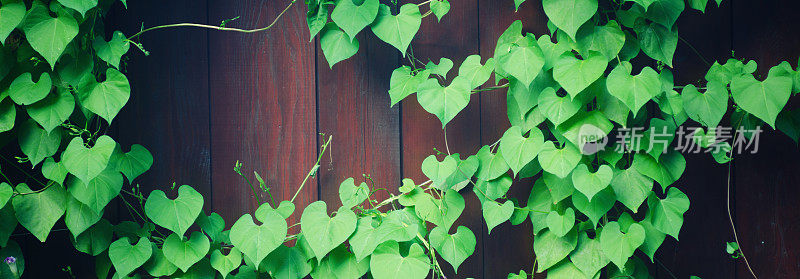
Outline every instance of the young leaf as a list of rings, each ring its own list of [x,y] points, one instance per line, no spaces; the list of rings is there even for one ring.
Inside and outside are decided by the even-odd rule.
[[[409,45],[421,26],[422,16],[417,5],[413,3],[404,4],[400,9],[399,14],[393,15],[389,6],[381,4],[379,10],[376,20],[372,23],[371,28],[373,32],[377,37],[393,46],[399,50],[405,55]]]
[[[112,36],[111,40],[107,42],[100,36],[95,37],[92,45],[97,54],[97,57],[108,63],[118,69],[122,56],[128,52],[130,45],[126,36],[120,31],[115,31]]]
[[[340,184],[339,189],[339,198],[342,203],[343,207],[347,208],[351,208],[362,203],[368,198],[369,194],[369,188],[367,184],[363,181],[358,187],[354,183],[354,178],[348,178]]]
[[[329,23],[321,30],[320,46],[331,69],[337,63],[351,57],[357,53],[359,48],[359,40],[350,37],[333,23]],[[345,0],[341,2],[348,2],[351,0]]]
[[[476,236],[466,227],[460,225],[457,229],[455,234],[450,235],[447,230],[441,227],[437,227],[432,230],[430,234],[430,242],[436,251],[449,263],[450,263],[456,273],[460,264],[470,256],[475,251],[476,243]]]
[[[458,162],[453,157],[447,156],[440,162],[437,160],[435,155],[429,155],[422,163],[421,167],[422,171],[432,182],[434,187],[441,190],[446,190],[451,186],[446,183],[448,178],[456,172],[458,168]]]
[[[484,220],[486,221],[488,232],[487,234],[490,234],[492,229],[498,225],[510,219],[515,212],[514,203],[510,199],[501,204],[493,201],[484,201],[482,205],[482,211]]]
[[[146,215],[157,225],[166,228],[180,236],[184,235],[186,231],[194,222],[201,212],[204,203],[203,196],[190,186],[184,185],[178,189],[178,196],[173,200],[169,199],[163,191],[159,190],[152,191],[146,200],[144,207]]]
[[[459,76],[454,79],[448,87],[442,87],[437,79],[429,79],[418,86],[417,98],[420,105],[427,111],[438,117],[441,122],[443,128],[448,123],[462,110],[468,105],[470,98],[471,92],[470,82],[467,78]]]

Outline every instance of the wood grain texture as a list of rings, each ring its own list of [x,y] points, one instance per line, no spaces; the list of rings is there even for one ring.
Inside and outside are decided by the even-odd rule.
[[[504,278],[510,273],[517,273],[521,270],[531,273],[534,261],[532,229],[529,220],[517,226],[513,226],[506,222],[493,229],[490,235],[484,234],[485,278]],[[545,17],[540,1],[527,1],[520,6],[520,10],[515,12],[514,1],[480,0],[480,52],[484,60],[494,56],[494,51],[498,38],[514,21],[521,20],[523,24],[523,32],[529,32],[539,36],[547,32]],[[506,112],[506,89],[485,92],[480,94],[481,108],[481,145],[491,144],[499,140],[510,125]],[[524,203],[527,199],[535,180],[531,178],[514,182],[508,194]],[[494,76],[486,85],[494,85]],[[544,278],[544,274],[538,274],[536,278]]]
[[[314,45],[308,42],[309,37],[305,21],[305,8],[301,5],[294,5],[269,31],[251,34],[224,32],[212,32],[209,37],[211,106],[212,156],[215,209],[226,221],[228,227],[242,214],[255,212],[256,203],[248,186],[232,169],[237,160],[245,164],[243,171],[252,180],[253,170],[258,171],[272,189],[275,200],[287,200],[291,198],[316,160],[317,155],[316,124],[315,53]],[[209,22],[216,22],[238,16],[242,18],[228,25],[245,28],[258,28],[270,24],[280,11],[285,8],[289,1],[262,1],[251,0],[232,3],[228,1],[209,1]],[[306,184],[295,202],[297,208],[304,208],[309,203],[318,199],[316,178],[311,178]],[[291,225],[299,221],[300,211],[288,218]],[[265,193],[258,192],[262,201],[269,199]]]
[[[737,230],[742,250],[748,258],[751,266],[759,278],[796,278],[800,270],[800,242],[797,237],[800,233],[800,206],[797,202],[800,192],[797,184],[800,179],[800,156],[797,145],[782,133],[765,127],[760,139],[758,154],[743,154],[735,161],[736,209]],[[758,2],[740,1],[734,2],[733,43],[737,56],[747,59],[755,59],[759,64],[758,73],[763,79],[770,68],[785,60],[790,62],[795,68],[800,46],[800,39],[797,35],[797,27],[800,22],[795,12],[800,6],[796,1],[775,0]],[[737,274],[739,278],[749,278],[749,272],[746,268],[743,261],[739,260],[737,266]],[[790,102],[792,108],[797,108],[796,102]]]
[[[455,64],[450,73],[448,83],[457,73],[458,67],[467,56],[479,53],[479,44],[477,30],[478,4],[477,0],[451,1],[451,11],[438,23],[433,15],[423,19],[422,26],[411,46],[416,57],[424,63],[431,61],[438,63],[442,57],[450,58]],[[420,166],[423,160],[433,153],[433,148],[446,153],[445,137],[439,120],[420,106],[415,97],[408,97],[402,103],[402,120],[403,176],[411,178],[418,184],[428,179],[422,174]],[[478,96],[473,94],[470,103],[447,126],[447,140],[451,153],[460,153],[463,159],[478,152],[480,141],[480,104]],[[460,225],[466,226],[476,235],[477,243],[475,252],[459,268],[458,278],[474,277],[483,279],[483,235],[486,230],[482,217],[479,201],[468,187],[462,193],[466,203],[466,208],[454,226],[452,232]],[[452,268],[444,262],[445,274],[452,274]],[[422,8],[423,14],[428,8]]]
[[[330,69],[320,48],[317,48],[317,71],[319,94],[318,126],[319,132],[333,136],[332,148],[323,157],[319,174],[320,198],[332,206],[342,205],[337,193],[341,182],[350,177],[354,178],[357,185],[364,181],[363,173],[370,175],[375,184],[373,189],[384,188],[393,193],[397,194],[401,179],[399,106],[391,107],[388,93],[390,73],[398,66],[399,54],[397,50],[377,39],[369,28],[365,28],[356,38],[360,43],[359,52],[354,57],[340,62]],[[389,197],[389,192],[382,190],[375,193],[372,198],[380,201]]]

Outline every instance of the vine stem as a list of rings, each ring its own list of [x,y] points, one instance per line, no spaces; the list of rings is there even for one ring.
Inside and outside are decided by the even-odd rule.
[[[403,196],[402,194],[400,195],[393,196],[385,200],[373,207],[373,209],[377,210],[379,208],[389,204],[395,201],[401,197],[401,196]],[[420,186],[424,186],[432,182],[432,180],[428,180],[419,185]],[[426,191],[430,188],[426,188],[422,190],[425,191]]]
[[[171,24],[156,26],[144,29],[133,35],[127,38],[130,42],[135,38],[149,31],[166,28],[183,27],[194,27],[210,29],[218,30],[223,31],[228,31],[244,33],[254,33],[264,31],[269,29],[274,26],[281,17],[292,7],[296,0],[292,0],[276,17],[268,26],[262,28],[252,29],[246,29],[232,28],[202,24],[194,23],[183,23]]]
[[[434,269],[439,272],[439,275],[443,278],[447,278],[444,274],[440,266],[439,266],[435,251],[432,247],[419,232],[417,232],[417,236],[429,251],[430,253],[430,257],[431,257],[435,267]]]
[[[321,148],[321,152],[319,154],[315,164],[307,174],[302,182],[300,186],[290,201],[292,204],[310,177],[318,170],[320,166],[319,164],[325,152],[329,146],[333,136],[331,134],[326,141],[323,144]]]
[[[726,206],[728,218],[730,222],[735,241],[739,248],[739,251],[743,258],[747,268],[751,275],[756,279],[759,279],[751,267],[747,258],[742,250],[742,246],[739,241],[738,236],[735,225],[732,215],[730,203],[731,198],[730,197],[731,172],[732,162],[733,148],[730,149],[728,157],[732,159],[727,164],[727,181]],[[736,135],[738,135],[738,128],[741,124],[745,115],[743,114],[736,125],[737,129],[737,133],[734,134],[734,140],[736,139]]]
[[[682,37],[680,36],[677,37],[690,48],[706,65],[710,67],[712,65],[705,58],[705,57],[701,55],[699,51],[692,45]]]

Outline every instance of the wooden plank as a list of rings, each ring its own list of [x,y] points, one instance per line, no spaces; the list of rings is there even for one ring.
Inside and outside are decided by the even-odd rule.
[[[516,273],[520,270],[525,270],[530,274],[534,264],[533,241],[531,223],[527,221],[520,225],[514,226],[507,222],[493,229],[491,235],[486,235],[484,244],[485,270],[485,278],[504,278],[510,273]],[[539,35],[547,33],[545,15],[540,1],[526,1],[516,13],[513,1],[480,0],[480,49],[483,60],[493,57],[497,39],[515,20],[522,20],[523,26],[523,32],[529,32]],[[510,125],[506,112],[506,89],[480,93],[481,109],[481,144],[485,145],[496,142]],[[530,179],[515,181],[510,190],[508,195],[525,203],[535,180]],[[494,76],[487,84],[494,85]],[[537,276],[543,277],[541,273]]]
[[[191,185],[206,198],[205,210],[211,210],[211,158],[209,140],[209,108],[207,31],[203,29],[166,29],[146,33],[140,39],[150,55],[146,56],[135,47],[131,47],[128,56],[130,60],[125,67],[132,91],[130,101],[122,110],[112,126],[119,135],[115,137],[126,152],[134,142],[143,145],[153,154],[154,162],[150,170],[141,176],[136,183],[140,184],[145,195],[154,189],[169,190],[172,183]],[[130,2],[127,11],[116,11],[112,18],[125,34],[131,35],[139,31],[143,22],[147,27],[182,22],[206,23],[206,1],[170,1],[162,2]]]
[[[228,227],[242,214],[255,212],[256,203],[248,186],[232,169],[237,160],[245,164],[243,172],[252,178],[253,169],[258,171],[272,190],[276,200],[290,200],[317,158],[316,122],[315,55],[314,45],[308,42],[308,33],[305,21],[305,8],[298,2],[268,31],[250,34],[226,32],[211,32],[209,36],[211,111],[212,149],[214,208],[226,221]],[[250,0],[233,3],[226,1],[209,1],[209,22],[215,22],[239,16],[238,20],[227,25],[232,27],[259,28],[270,24],[277,15],[291,1],[263,1]],[[295,202],[297,208],[301,209],[317,198],[316,178],[311,178],[306,184]],[[300,214],[299,209],[289,220],[292,224],[298,222]],[[263,202],[268,199],[265,193],[259,193]]]
[[[760,139],[758,154],[743,154],[735,161],[736,213],[737,229],[742,250],[746,255],[754,272],[761,278],[794,278],[800,271],[800,243],[796,236],[800,234],[800,229],[797,225],[800,221],[800,207],[796,200],[800,193],[797,185],[800,180],[800,175],[797,171],[800,166],[799,154],[797,145],[780,132],[765,127]],[[733,21],[734,39],[733,44],[737,56],[756,60],[759,65],[758,73],[761,78],[765,78],[769,68],[785,60],[790,61],[794,67],[800,45],[800,37],[796,36],[796,28],[800,22],[794,13],[800,6],[796,1],[776,1],[737,1],[734,5]],[[752,278],[742,259],[737,261],[737,278]],[[790,102],[792,108],[797,108],[796,102]]]
[[[319,176],[320,186],[320,198],[333,207],[341,204],[338,194],[339,183],[350,177],[355,178],[355,183],[360,184],[364,179],[363,174],[369,174],[374,182],[374,189],[385,188],[396,194],[401,180],[399,105],[391,108],[388,94],[390,73],[397,67],[399,56],[397,50],[379,40],[367,28],[357,36],[361,46],[357,55],[339,63],[330,69],[320,48],[317,48],[317,69],[319,93],[319,109],[318,118],[319,132],[334,136],[330,154],[323,155]],[[377,191],[373,198],[379,200],[388,198],[388,191]],[[324,140],[321,136],[320,143]]]
[[[717,164],[709,154],[683,154],[688,164],[680,180],[672,184],[687,195],[691,202],[690,210],[684,214],[684,223],[680,233],[680,242],[668,236],[656,254],[656,259],[661,262],[650,265],[651,273],[659,278],[672,278],[671,273],[680,278],[687,278],[692,275],[704,277],[734,278],[735,270],[734,263],[724,251],[724,242],[730,235],[725,192],[728,173],[726,165]],[[679,41],[674,58],[674,70],[675,84],[679,86],[690,84],[705,86],[703,79],[710,66],[703,61],[724,63],[730,57],[731,43],[731,28],[730,24],[731,2],[726,0],[720,8],[714,3],[709,3],[705,13],[687,8],[677,23],[679,34],[687,42]],[[683,127],[699,127],[697,123],[690,121]],[[729,117],[726,117],[721,125],[729,126]],[[699,56],[692,47],[703,57]]]
[[[442,56],[451,59],[455,65],[450,74],[450,80],[456,75],[458,67],[467,56],[479,53],[478,46],[478,9],[477,0],[451,2],[452,9],[439,23],[433,15],[423,19],[422,27],[412,43],[413,52],[417,58],[425,63],[432,61],[438,64]],[[445,143],[445,137],[439,120],[420,106],[414,97],[402,101],[402,115],[403,177],[408,177],[419,183],[428,179],[422,174],[420,166],[423,160],[433,153],[433,148],[446,153],[448,149]],[[462,158],[478,152],[480,141],[480,132],[478,124],[480,123],[480,104],[477,96],[473,96],[468,106],[455,117],[447,126],[447,135],[450,152],[462,154]],[[462,191],[467,206],[452,231],[460,224],[472,230],[477,239],[476,251],[459,268],[458,276],[447,275],[450,277],[465,278],[469,277],[483,278],[483,233],[486,229],[483,221],[479,202],[470,189]],[[452,274],[452,268],[445,262],[442,267],[447,274]],[[428,8],[422,8],[423,14]]]

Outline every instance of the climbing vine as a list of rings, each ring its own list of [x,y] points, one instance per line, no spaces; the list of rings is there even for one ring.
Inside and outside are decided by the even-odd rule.
[[[488,232],[503,222],[532,224],[536,262],[533,270],[522,270],[508,278],[528,278],[528,274],[546,272],[548,278],[650,278],[647,265],[668,235],[677,241],[690,200],[675,184],[688,164],[681,152],[707,152],[719,163],[729,163],[734,156],[755,147],[764,123],[798,141],[799,112],[783,109],[791,96],[800,92],[800,75],[787,61],[771,68],[766,78],[756,77],[757,63],[735,58],[713,64],[700,82],[676,87],[672,77],[673,56],[680,38],[675,23],[686,10],[706,11],[708,0],[541,0],[548,22],[549,34],[523,34],[521,21],[513,22],[499,38],[492,57],[468,56],[453,74],[454,63],[449,58],[423,63],[409,49],[425,17],[439,21],[451,10],[448,0],[383,4],[376,0],[305,1],[310,39],[317,37],[329,67],[358,53],[357,33],[370,31],[408,58],[408,63],[393,71],[388,90],[392,106],[411,96],[440,120],[443,128],[468,106],[472,94],[507,94],[507,116],[512,126],[495,143],[484,146],[475,154],[433,154],[422,161],[421,170],[428,180],[420,183],[404,178],[396,194],[380,202],[372,197],[379,188],[369,179],[347,179],[339,185],[339,201],[333,206],[319,200],[298,211],[292,200],[257,200],[258,209],[237,219],[228,230],[219,214],[202,212],[204,197],[190,186],[173,187],[179,195],[172,200],[161,190],[143,194],[133,181],[152,166],[153,156],[140,144],[124,148],[106,134],[113,120],[130,98],[131,86],[124,74],[125,56],[132,46],[147,53],[137,38],[154,29],[193,27],[248,33],[266,31],[296,2],[292,0],[269,26],[252,30],[229,27],[230,19],[217,26],[183,23],[145,28],[129,37],[119,31],[107,33],[102,22],[111,5],[126,5],[125,0],[2,0],[0,12],[0,146],[18,145],[20,156],[6,157],[17,148],[3,148],[0,196],[0,278],[19,278],[25,271],[25,259],[12,234],[18,224],[43,243],[62,217],[76,250],[96,257],[97,277],[248,278],[360,278],[368,274],[374,278],[444,278],[445,270],[457,270],[475,250],[476,237],[471,228],[454,225],[466,206],[463,195],[471,190],[480,201]],[[114,224],[103,216],[106,206],[117,197],[135,219]],[[515,179],[536,178],[527,200],[522,201],[506,196]],[[238,163],[233,169],[245,179],[254,193],[270,190],[257,172],[251,181]],[[318,160],[297,190],[298,194],[317,169],[333,138],[326,135]],[[728,254],[746,259],[737,242],[727,243]],[[297,225],[286,222],[291,215],[301,216]],[[10,167],[27,177],[8,176]],[[517,8],[526,1],[514,0]],[[298,234],[288,233],[299,225]]]

